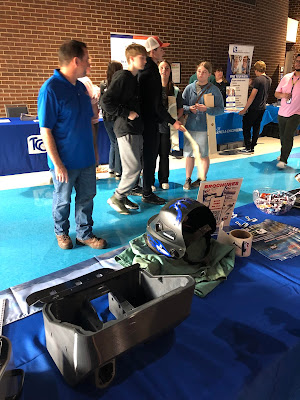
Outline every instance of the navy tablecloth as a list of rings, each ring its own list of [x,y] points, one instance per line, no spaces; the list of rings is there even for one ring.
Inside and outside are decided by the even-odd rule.
[[[0,123],[0,138],[1,142],[0,151],[0,175],[9,175],[34,172],[44,171],[48,170],[46,153],[39,133],[39,127],[38,122],[28,121],[22,121],[18,118],[10,118],[11,122],[7,123]],[[236,112],[227,112],[216,117],[216,125],[217,145],[239,141],[243,141],[242,124],[242,117]],[[102,120],[99,121],[98,148],[100,164],[107,164],[109,155],[110,142]],[[263,127],[270,122],[277,122],[278,107],[268,106],[262,120],[260,133]],[[183,148],[183,135],[180,131],[180,148]]]
[[[9,175],[42,171],[49,170],[47,163],[46,153],[39,132],[39,126],[38,122],[30,121],[22,121],[18,118],[10,118],[11,122],[7,123],[0,123],[0,140],[1,144],[0,149],[0,175]],[[31,151],[34,154],[30,154]]]
[[[240,400],[267,400],[300,399],[300,318],[299,295],[300,262],[298,257],[282,262],[269,260],[253,250],[250,258],[237,258],[235,268],[228,278],[204,299],[194,296],[190,316],[175,329],[147,343],[138,346],[117,358],[117,371],[115,379],[107,389],[99,390],[86,381],[73,388],[67,385],[46,350],[42,314],[38,313],[4,327],[4,334],[12,340],[15,365],[26,370],[23,399],[38,400],[69,400],[114,399],[119,400],[124,398],[149,400],[163,399]],[[244,221],[246,215],[263,220],[267,217],[252,204],[236,209],[239,221]],[[300,228],[300,210],[293,210],[288,214],[274,219]],[[107,298],[101,298],[96,306],[103,316],[107,314]]]
[[[0,176],[43,171],[49,170],[46,153],[39,131],[39,126],[38,122],[30,121],[22,121],[18,118],[10,118],[11,122],[4,123],[0,123]],[[108,164],[108,159],[110,142],[102,120],[100,120],[98,134],[98,148],[100,164]]]
[[[242,122],[243,116],[241,116],[236,112],[226,112],[225,110],[224,114],[217,116],[215,120],[216,122],[217,144],[224,144],[239,141],[243,141],[243,135]],[[271,122],[278,123],[277,117],[279,108],[271,105],[268,105],[263,116],[260,127],[260,133],[261,133],[265,125]]]

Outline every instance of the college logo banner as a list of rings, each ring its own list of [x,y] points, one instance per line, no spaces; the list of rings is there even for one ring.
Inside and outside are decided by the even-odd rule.
[[[248,96],[248,92],[250,72],[252,61],[254,46],[239,45],[235,44],[229,45],[228,58],[226,78],[230,83],[230,87],[234,88],[235,96],[235,107],[244,107],[247,101]]]
[[[45,153],[46,151],[43,141],[40,135],[32,135],[28,137],[27,138],[28,154],[36,154]]]
[[[148,38],[148,36],[144,35],[131,35],[125,34],[111,33],[110,37],[111,47],[111,60],[118,61],[122,63],[124,69],[128,69],[127,61],[125,55],[125,51],[126,47],[133,43],[135,43],[140,44],[144,46],[145,42]]]

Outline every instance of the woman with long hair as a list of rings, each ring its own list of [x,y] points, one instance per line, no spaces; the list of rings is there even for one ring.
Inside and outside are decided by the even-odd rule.
[[[114,125],[114,121],[112,117],[108,114],[106,112],[102,111],[103,120],[105,128],[108,134],[110,141],[109,164],[109,172],[110,176],[115,176],[116,180],[120,180],[122,172],[122,168],[117,140],[113,129]],[[100,82],[100,100],[102,94],[106,91],[110,84],[113,76],[116,71],[124,69],[121,63],[116,61],[110,61],[107,68],[107,74],[106,72],[107,80]]]
[[[163,60],[159,65],[159,70],[162,82],[162,98],[163,104],[173,118],[177,120],[182,116],[183,112],[182,98],[181,93],[178,87],[174,86],[172,79],[172,70],[171,65],[167,60]],[[178,132],[166,122],[159,123],[160,138],[159,153],[158,152],[160,158],[158,176],[160,187],[165,190],[169,189],[169,185],[168,181],[169,177],[169,155],[171,147],[171,142],[177,146],[179,146],[179,139]],[[175,150],[179,150],[179,148]]]
[[[215,81],[215,83],[214,83],[219,89],[223,97],[224,104],[224,108],[226,105],[226,87],[230,85],[229,84],[227,80],[226,80],[224,76],[223,69],[221,66],[219,66],[214,69]]]

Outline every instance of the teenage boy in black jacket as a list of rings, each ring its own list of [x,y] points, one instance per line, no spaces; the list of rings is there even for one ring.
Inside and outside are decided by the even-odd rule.
[[[141,113],[144,124],[144,130],[143,135],[144,139],[143,156],[143,186],[142,201],[151,204],[164,204],[166,201],[153,193],[151,187],[153,183],[157,158],[158,154],[160,139],[159,128],[158,126],[159,122],[165,121],[173,125],[175,129],[184,130],[180,122],[172,118],[163,105],[162,100],[162,90],[161,77],[158,68],[157,63],[163,60],[164,52],[164,48],[169,46],[169,43],[162,43],[156,35],[148,38],[145,43],[146,50],[149,54],[145,68],[139,72],[138,77],[141,100]]]
[[[119,185],[114,194],[107,202],[114,209],[121,214],[128,215],[131,208],[135,210],[139,208],[137,204],[130,201],[127,196],[135,185],[140,175],[143,144],[143,122],[140,116],[140,104],[139,100],[137,76],[138,71],[144,69],[147,54],[145,48],[141,45],[135,43],[128,46],[125,51],[125,55],[128,63],[128,70],[120,70],[115,73],[107,90],[103,95],[101,99],[101,108],[115,119],[114,128],[118,143],[122,167],[122,175]]]

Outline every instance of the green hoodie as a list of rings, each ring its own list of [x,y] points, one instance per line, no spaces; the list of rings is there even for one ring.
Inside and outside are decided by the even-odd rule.
[[[227,279],[227,277],[234,267],[235,256],[235,252],[232,246],[222,244],[211,238],[210,251],[205,263],[201,262],[194,262],[191,264],[182,259],[175,259],[154,253],[147,245],[144,234],[128,242],[130,247],[115,257],[115,260],[125,268],[138,262],[141,268],[145,269],[153,275],[191,275],[195,280],[195,294],[201,297],[204,297],[223,281]],[[204,254],[199,254],[199,249],[205,249],[202,237],[198,241],[193,243],[186,251],[188,253],[189,259],[198,260],[203,258]]]

